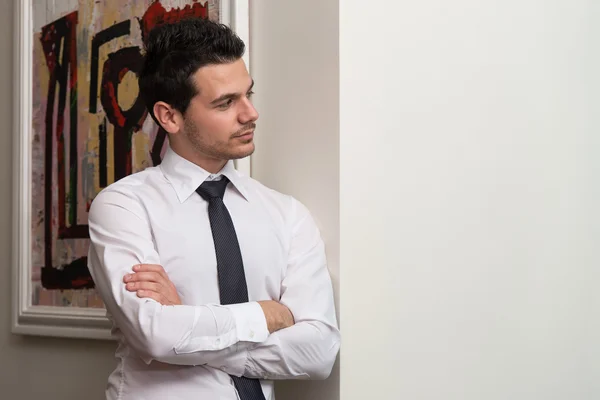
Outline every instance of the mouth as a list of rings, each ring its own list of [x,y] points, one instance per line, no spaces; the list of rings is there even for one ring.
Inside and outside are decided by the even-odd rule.
[[[252,131],[248,131],[239,135],[235,136],[235,138],[243,139],[245,140],[252,139],[254,135],[254,130],[250,130]]]

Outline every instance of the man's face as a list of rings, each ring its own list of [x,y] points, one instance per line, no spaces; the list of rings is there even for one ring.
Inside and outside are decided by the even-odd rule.
[[[255,123],[259,116],[251,101],[253,82],[242,59],[231,63],[205,66],[199,69],[192,77],[198,91],[197,95],[193,98],[184,116],[185,123],[183,133],[193,148],[199,155],[218,160],[238,159],[251,155],[254,151],[255,146],[253,140]]]

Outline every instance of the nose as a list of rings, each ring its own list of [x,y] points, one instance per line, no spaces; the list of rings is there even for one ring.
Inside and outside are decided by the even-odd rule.
[[[255,121],[259,118],[259,114],[254,106],[250,100],[246,98],[243,103],[243,108],[239,115],[239,122],[244,125]]]

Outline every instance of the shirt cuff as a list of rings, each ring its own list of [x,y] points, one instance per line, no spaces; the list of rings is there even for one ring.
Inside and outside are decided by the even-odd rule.
[[[253,342],[258,343],[265,341],[269,337],[269,333],[265,316],[261,306],[256,302],[247,302],[249,303],[244,303],[228,305],[226,307],[230,309],[235,320],[237,336],[239,341]]]

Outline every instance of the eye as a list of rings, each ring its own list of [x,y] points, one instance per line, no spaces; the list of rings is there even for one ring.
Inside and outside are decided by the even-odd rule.
[[[247,94],[247,98],[249,98],[249,99],[254,95],[254,91],[249,91]]]
[[[233,102],[233,100],[231,98],[224,103],[219,104],[217,107],[220,109],[228,109],[231,105]]]

